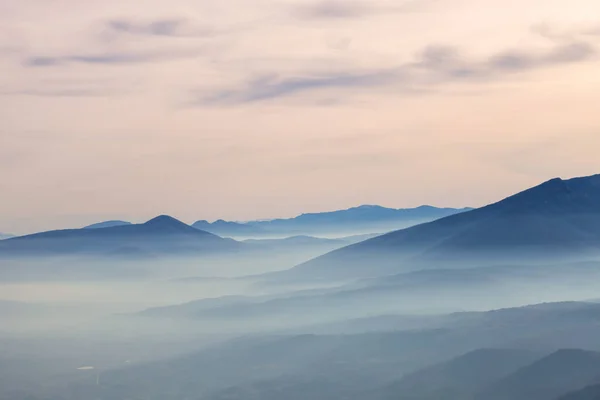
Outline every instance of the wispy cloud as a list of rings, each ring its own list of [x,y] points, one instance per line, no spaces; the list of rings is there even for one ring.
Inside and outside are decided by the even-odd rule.
[[[422,50],[414,60],[397,66],[366,71],[346,71],[335,73],[300,73],[295,76],[283,76],[276,74],[268,74],[250,79],[239,88],[219,90],[208,94],[196,91],[195,103],[208,105],[249,103],[285,97],[325,89],[353,89],[383,87],[395,88],[395,93],[407,94],[418,93],[446,83],[491,80],[499,79],[510,74],[521,73],[543,68],[587,61],[593,58],[597,53],[597,49],[589,43],[580,40],[568,43],[555,43],[543,51],[538,51],[527,49],[514,49],[502,51],[482,59],[471,59],[463,55],[458,48],[449,46],[430,46]]]
[[[291,13],[293,17],[310,20],[313,19],[352,19],[365,17],[377,14],[414,12],[420,10],[436,0],[413,0],[398,4],[380,3],[382,2],[359,0],[321,0],[317,1],[295,6],[291,8]]]
[[[97,89],[85,88],[71,89],[66,88],[62,89],[34,89],[12,90],[0,90],[0,95],[36,96],[37,97],[103,97],[115,94],[115,91],[104,89]]]
[[[373,6],[366,2],[352,1],[326,0],[295,7],[292,10],[293,15],[301,18],[312,19],[316,19],[347,18],[354,18],[367,15],[373,12],[374,10]]]
[[[302,92],[323,88],[336,88],[370,86],[381,85],[396,78],[396,72],[376,71],[370,72],[350,72],[342,74],[327,74],[297,77],[282,78],[276,75],[267,75],[251,79],[242,90],[228,90],[218,91],[202,98],[200,102],[208,104],[235,103],[253,102],[287,96]]]
[[[95,64],[110,65],[133,64],[170,61],[182,59],[195,58],[203,54],[202,49],[168,49],[164,50],[117,52],[89,53],[77,53],[54,56],[31,56],[26,58],[23,63],[27,66],[32,67],[50,67],[71,64]]]
[[[63,79],[46,79],[33,82],[28,82],[18,87],[0,87],[0,96],[22,96],[45,97],[106,97],[126,94],[137,90],[138,82],[129,80],[105,79],[74,79],[67,78]]]
[[[182,37],[202,37],[209,36],[215,33],[215,30],[206,26],[200,26],[189,21],[181,18],[163,19],[159,19],[147,22],[142,22],[124,18],[107,20],[104,25],[108,30],[114,33],[149,36]]]

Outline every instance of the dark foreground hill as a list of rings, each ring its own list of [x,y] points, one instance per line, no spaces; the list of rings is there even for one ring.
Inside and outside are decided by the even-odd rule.
[[[374,276],[430,267],[440,268],[445,266],[515,261],[570,259],[600,252],[600,175],[572,179],[570,180],[554,179],[488,206],[391,233],[331,252],[280,274],[280,278],[353,278]]]
[[[580,390],[570,393],[559,398],[559,400],[600,400],[600,384],[588,386]]]
[[[509,349],[479,349],[440,364],[407,375],[400,380],[379,391],[376,397],[389,400],[399,398],[404,398],[430,400],[438,399],[451,400],[463,400],[473,398],[479,391],[519,369],[532,363],[541,357],[539,353],[527,350]]]
[[[134,255],[168,253],[229,251],[239,249],[243,244],[195,229],[169,216],[160,216],[141,224],[120,225],[93,229],[74,229],[50,231],[4,240],[0,244],[0,256],[26,256],[49,255],[92,254],[115,255]]]
[[[583,388],[600,379],[600,353],[576,349],[564,349],[556,352],[528,366],[522,368],[491,386],[477,396],[476,400],[538,400],[555,399],[569,392]]]

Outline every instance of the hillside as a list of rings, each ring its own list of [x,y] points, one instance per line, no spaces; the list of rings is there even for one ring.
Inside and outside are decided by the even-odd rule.
[[[237,249],[244,245],[237,242],[219,237],[209,233],[195,229],[169,216],[160,216],[141,224],[121,225],[103,228],[91,229],[76,229],[49,231],[5,240],[0,243],[0,256],[24,256],[47,255],[80,254],[130,255],[188,252],[207,252]]]
[[[113,227],[127,225],[131,225],[132,223],[130,222],[118,220],[109,220],[111,221],[106,221],[89,225],[84,227],[84,229],[96,229]]]
[[[310,278],[316,275],[325,278],[351,278],[368,277],[430,267],[451,266],[455,260],[461,265],[472,263],[477,264],[502,261],[555,260],[559,257],[566,258],[600,252],[600,175],[569,180],[554,179],[488,206],[391,233],[331,252],[280,274],[282,278]]]
[[[407,375],[397,382],[390,385],[377,394],[377,398],[385,399],[404,398],[430,400],[442,399],[449,400],[462,400],[470,398],[488,385],[535,361],[540,357],[538,353],[526,350],[504,349],[478,349],[443,363]]]
[[[600,375],[600,353],[576,349],[560,350],[517,371],[489,387],[475,397],[479,400],[538,400],[555,399],[565,394],[585,387],[596,382]]]
[[[583,389],[573,392],[567,394],[559,398],[558,400],[596,400],[600,399],[600,384],[588,386]]]

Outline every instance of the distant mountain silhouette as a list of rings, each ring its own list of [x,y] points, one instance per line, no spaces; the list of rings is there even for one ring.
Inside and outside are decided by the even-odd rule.
[[[374,205],[365,205],[348,209],[328,212],[302,214],[296,217],[287,219],[278,219],[262,221],[251,221],[244,223],[229,222],[221,220],[211,223],[204,220],[196,222],[192,226],[220,235],[231,236],[273,236],[316,235],[324,233],[333,233],[342,234],[370,231],[384,232],[432,220],[470,210],[470,208],[459,209],[449,208],[438,208],[430,206],[423,206],[415,208],[401,209],[395,209]]]
[[[469,261],[527,260],[528,257],[554,259],[559,256],[585,255],[585,252],[600,252],[600,175],[569,180],[554,179],[488,206],[383,235],[330,253],[303,264],[289,271],[288,276],[307,276],[316,275],[344,278],[372,276],[422,268],[427,264],[437,267],[447,265],[454,260],[463,265]]]
[[[600,353],[576,349],[565,349],[556,352],[528,366],[524,367],[492,385],[476,396],[476,400],[540,400],[555,399],[570,392],[581,389],[596,382],[600,377]]]
[[[221,220],[218,220],[212,223],[205,220],[201,220],[192,224],[193,227],[202,230],[215,234],[225,236],[259,236],[266,233],[264,230],[252,223],[240,223]]]
[[[540,353],[519,349],[479,349],[448,361],[419,371],[406,376],[397,382],[384,389],[375,397],[382,399],[396,399],[400,398],[430,400],[442,399],[447,400],[461,400],[468,399],[487,386],[525,366],[530,364],[541,357]]]
[[[92,224],[84,227],[84,229],[96,229],[113,227],[118,226],[129,225],[133,224],[131,222],[116,220],[110,220],[112,221],[108,221]]]
[[[243,244],[228,239],[224,239],[210,233],[193,228],[169,216],[163,215],[150,220],[146,223],[114,226],[110,227],[93,229],[75,229],[51,231],[9,239],[0,242],[0,256],[29,256],[51,254],[76,254],[87,253],[112,255],[127,254],[147,254],[189,252],[207,252],[239,249]]]
[[[2,233],[0,231],[0,240],[8,239],[11,238],[15,237],[14,235]]]

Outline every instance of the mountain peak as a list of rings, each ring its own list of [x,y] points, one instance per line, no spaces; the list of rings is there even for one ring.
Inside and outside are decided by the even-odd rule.
[[[164,227],[175,226],[186,226],[188,225],[170,216],[166,215],[160,215],[144,223],[144,225],[151,226],[160,226]]]
[[[539,212],[548,211],[556,213],[570,211],[587,211],[585,212],[593,211],[597,212],[599,209],[597,200],[600,199],[600,175],[593,175],[593,176],[574,178],[566,180],[559,178],[555,178],[547,181],[539,185],[516,194],[507,198],[493,205],[497,205],[523,211],[535,211]]]

